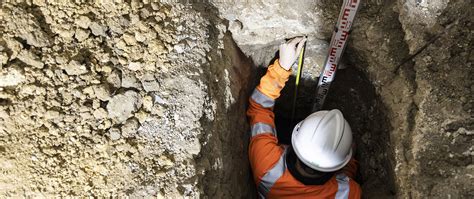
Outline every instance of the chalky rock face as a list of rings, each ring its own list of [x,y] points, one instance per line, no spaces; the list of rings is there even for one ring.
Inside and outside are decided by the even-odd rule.
[[[316,81],[320,75],[322,69],[327,55],[329,46],[327,41],[322,40],[311,37],[307,41],[305,48],[302,75],[301,77],[310,81]],[[275,54],[279,49],[279,45],[286,41],[282,41],[281,43],[272,43],[262,48],[258,47],[251,47],[247,48],[247,53],[250,53],[252,59],[257,66],[267,67],[273,60]],[[292,74],[296,76],[297,72],[298,60],[297,60],[292,67]],[[346,65],[344,61],[341,61],[340,66],[344,67]]]
[[[214,1],[212,2],[219,10],[221,16],[229,21],[229,30],[233,33],[233,37],[240,46],[253,45],[266,45],[269,43],[291,37],[303,35],[312,35],[316,34],[321,37],[321,30],[326,24],[322,16],[326,14],[324,8],[318,5],[322,4],[315,1],[274,1],[258,0],[256,1]]]
[[[255,1],[234,1],[230,2],[216,1],[211,2],[219,9],[220,16],[228,20],[228,29],[232,34],[235,41],[243,51],[246,54],[251,57],[256,65],[265,67],[269,64],[280,44],[284,43],[287,39],[299,36],[308,36],[305,57],[305,69],[302,77],[306,79],[313,80],[318,78],[323,67],[328,49],[328,39],[331,35],[335,21],[338,16],[338,10],[331,9],[327,9],[328,3],[315,1],[266,1],[259,0]],[[334,8],[338,5],[332,4],[330,8]]]

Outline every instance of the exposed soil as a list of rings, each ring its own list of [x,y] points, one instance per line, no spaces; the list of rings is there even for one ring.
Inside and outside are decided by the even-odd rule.
[[[263,0],[222,2],[216,1],[190,3],[186,1],[163,3],[133,0],[115,4],[111,1],[47,3],[34,1],[2,1],[0,20],[0,196],[5,197],[68,197],[251,198],[256,196],[247,157],[249,131],[245,113],[249,96],[283,39],[303,34],[309,35],[307,65],[298,97],[296,122],[309,114],[318,73],[342,1],[329,0],[297,2],[283,1],[278,4]],[[339,70],[326,102],[324,109],[339,108],[344,114],[354,131],[360,170],[359,180],[366,198],[474,198],[473,136],[474,126],[473,108],[474,76],[472,66],[472,2],[467,0],[363,1],[344,56],[347,69]],[[276,106],[278,132],[291,132],[290,117],[294,85],[292,76]],[[280,142],[290,141],[281,136]]]

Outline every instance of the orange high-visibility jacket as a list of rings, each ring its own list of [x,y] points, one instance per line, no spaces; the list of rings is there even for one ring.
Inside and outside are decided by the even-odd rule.
[[[277,140],[274,119],[273,107],[276,98],[280,97],[280,92],[291,74],[291,70],[287,71],[280,66],[277,59],[273,64],[269,66],[266,74],[261,78],[260,83],[256,88],[250,98],[250,104],[247,113],[251,127],[251,140],[249,146],[249,157],[258,193],[261,198],[360,198],[361,192],[360,186],[353,180],[357,169],[357,164],[353,158],[345,168],[335,174],[332,178],[322,185],[306,185],[296,179],[288,170],[285,158],[286,157],[287,147],[283,145],[279,145]]]

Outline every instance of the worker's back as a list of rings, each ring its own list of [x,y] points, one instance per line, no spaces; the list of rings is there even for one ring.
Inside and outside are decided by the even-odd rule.
[[[254,175],[254,180],[257,185],[257,189],[261,197],[272,198],[360,198],[361,192],[359,185],[353,180],[356,170],[356,163],[354,159],[341,171],[335,174],[322,185],[305,185],[293,176],[288,167],[294,165],[289,155],[289,148],[284,146],[278,145],[276,137],[270,133],[255,135],[251,141],[249,151],[250,162]]]
[[[250,99],[249,107],[247,113],[251,127],[251,138],[249,148],[249,156],[255,182],[257,186],[258,193],[261,198],[360,198],[361,192],[360,186],[353,180],[357,169],[356,161],[353,159],[342,169],[330,175],[323,182],[311,183],[312,179],[305,179],[301,176],[294,177],[298,174],[292,168],[295,164],[292,162],[293,154],[290,147],[279,145],[276,135],[273,108],[275,99],[279,97],[280,92],[291,73],[291,68],[290,70],[280,67],[278,59],[269,67],[265,76],[261,78],[260,83],[254,91]],[[317,181],[321,179],[314,179]]]

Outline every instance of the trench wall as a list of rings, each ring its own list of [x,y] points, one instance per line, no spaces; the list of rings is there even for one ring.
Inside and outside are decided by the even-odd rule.
[[[255,197],[247,158],[248,128],[245,116],[247,99],[262,72],[283,39],[305,33],[320,41],[328,41],[341,2],[327,1],[301,1],[295,8],[282,12],[292,2],[282,2],[280,7],[268,1],[235,1],[228,4],[179,2],[170,4],[144,1],[127,1],[117,4],[102,2],[46,3],[42,1],[3,1],[1,6],[0,45],[0,194],[9,197],[89,196],[106,197],[143,197],[156,196],[160,198],[191,197]],[[472,43],[470,1],[399,1],[363,1],[345,56],[350,69],[340,71],[327,107],[342,109],[358,131],[362,182],[367,197],[393,196],[401,198],[472,198],[472,131],[473,77],[471,49]],[[315,77],[309,74],[307,93],[311,93],[311,84]],[[278,106],[284,111],[288,103],[282,98]],[[298,26],[288,29],[274,24]]]
[[[248,72],[241,73],[232,67],[232,51],[223,52],[225,26],[213,14],[190,4],[178,3],[164,4],[157,2],[130,1],[115,3],[107,1],[86,2],[2,1],[0,16],[0,130],[0,195],[7,197],[50,197],[54,196],[103,197],[164,197],[168,198],[209,196],[236,197],[248,194],[239,180],[248,178],[248,167],[235,167],[240,163],[245,164],[245,142],[232,140],[244,138],[246,130],[242,98],[246,96],[239,85],[230,88],[231,83],[240,83],[244,88]],[[235,123],[226,120],[226,113],[232,110],[240,113],[234,115]]]
[[[353,122],[367,122],[368,126],[359,130],[375,131],[358,138],[365,146],[366,154],[360,158],[367,170],[362,169],[362,173],[367,180],[364,184],[366,197],[373,198],[389,195],[401,198],[411,197],[416,198],[432,197],[437,198],[455,197],[464,198],[472,197],[473,191],[471,184],[472,168],[472,101],[473,88],[471,51],[472,35],[469,31],[472,26],[472,17],[466,9],[470,8],[470,1],[362,1],[359,13],[356,18],[345,55],[348,64],[358,69],[350,74],[365,77],[368,83],[356,86],[373,86],[374,93],[368,95],[362,91],[363,102],[355,105],[356,110],[351,110],[347,113],[350,117],[357,112],[364,112],[364,106],[368,107],[368,115],[355,116]],[[273,57],[279,43],[290,37],[307,34],[311,37],[328,41],[342,1],[308,1],[294,2],[282,1],[279,5],[286,8],[296,5],[294,9],[283,9],[268,1],[234,2],[231,6],[218,3],[213,4],[219,9],[221,17],[229,20],[229,28],[240,48],[259,65],[266,66],[268,57]],[[388,184],[386,188],[372,189],[368,187],[380,187],[375,182]],[[341,104],[332,104],[333,108],[343,106],[345,102]],[[380,175],[371,180],[370,173]],[[375,98],[375,103],[367,104]],[[370,117],[378,117],[371,122]],[[360,91],[366,89],[356,88]]]

